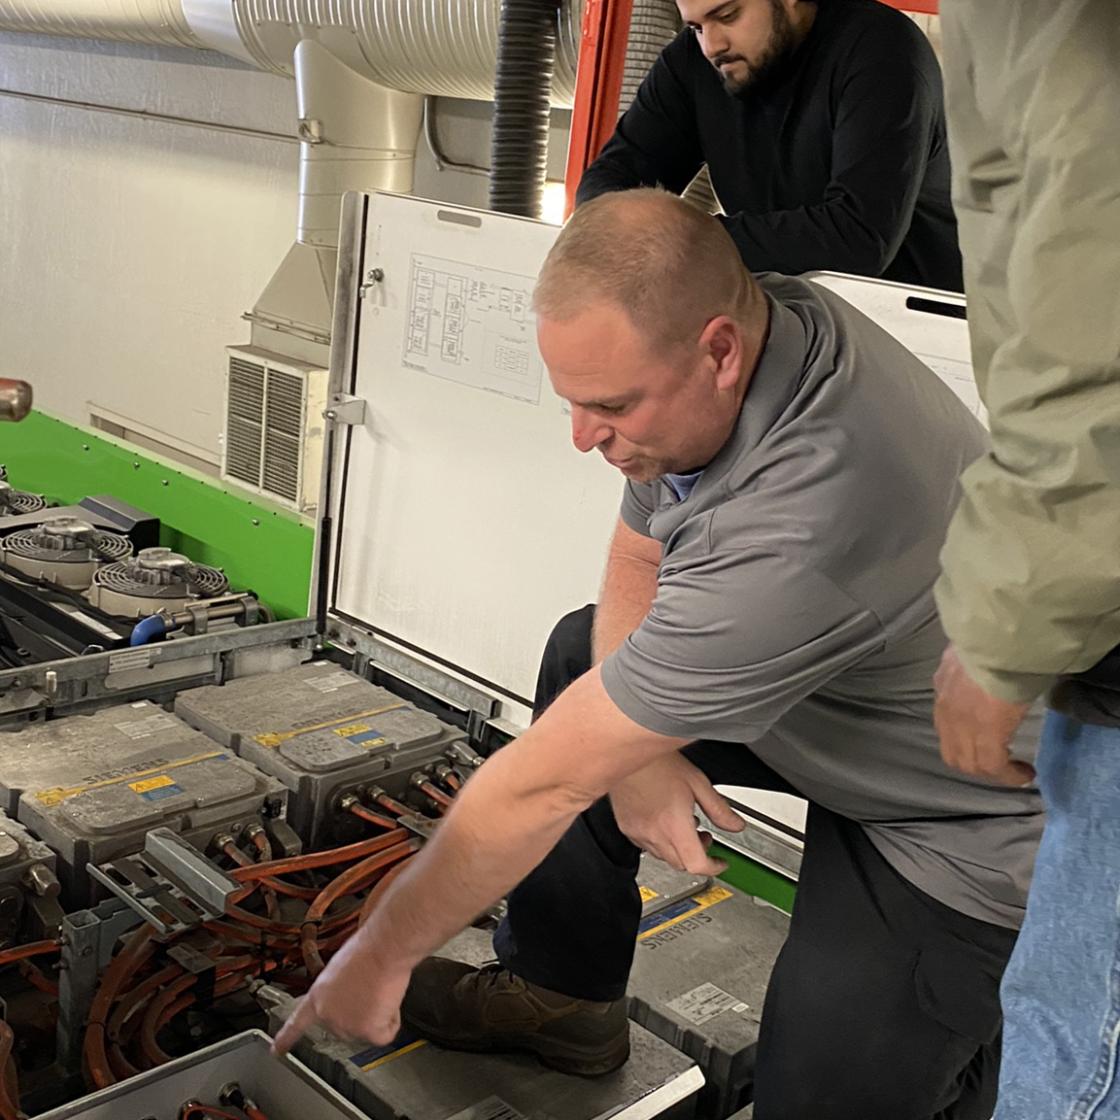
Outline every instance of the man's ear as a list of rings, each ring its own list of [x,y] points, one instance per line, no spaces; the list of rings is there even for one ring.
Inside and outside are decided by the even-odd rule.
[[[743,347],[742,333],[737,323],[729,316],[721,315],[710,320],[704,327],[699,342],[702,351],[713,364],[717,388],[722,391],[731,391],[738,383],[742,363]]]

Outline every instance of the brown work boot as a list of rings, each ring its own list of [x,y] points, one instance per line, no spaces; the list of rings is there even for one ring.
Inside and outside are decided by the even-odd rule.
[[[598,1002],[572,998],[528,982],[496,964],[479,969],[461,962],[435,957],[423,961],[414,973],[401,1010],[405,1023],[429,1040],[447,1048],[479,1052],[528,1051],[549,1067],[579,1076],[592,1077],[610,1073],[624,1064],[629,1056],[629,1027],[624,1000]]]

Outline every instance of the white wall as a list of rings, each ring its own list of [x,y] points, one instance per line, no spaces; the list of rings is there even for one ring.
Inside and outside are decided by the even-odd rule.
[[[32,380],[38,405],[67,419],[88,423],[90,401],[193,445],[212,456],[217,453],[224,344],[242,340],[248,329],[238,318],[252,303],[294,236],[296,143],[33,102],[0,94],[0,233],[3,239],[3,266],[0,270],[0,370]],[[144,110],[284,134],[292,129],[295,90],[291,83],[188,52],[3,35],[0,39],[0,88]]]
[[[239,318],[256,300],[295,236],[297,157],[294,83],[204,52],[0,34],[0,373],[32,380],[38,405],[68,420],[89,423],[89,401],[156,434],[165,433],[199,458],[217,460],[225,345],[248,340],[248,325]],[[489,160],[490,104],[440,100],[436,107],[440,138],[450,158],[485,165]],[[464,205],[486,205],[486,178],[449,170],[439,172],[421,143],[415,193]],[[11,96],[13,92],[209,122],[220,129],[148,119]],[[567,116],[558,112],[549,174],[562,179]]]

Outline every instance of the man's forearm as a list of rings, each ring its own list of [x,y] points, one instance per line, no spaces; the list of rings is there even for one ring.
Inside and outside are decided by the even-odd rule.
[[[601,601],[597,607],[593,632],[593,658],[596,665],[622,644],[625,640],[641,623],[648,613],[656,593],[657,571],[638,561],[626,561],[617,565],[604,585]]]
[[[392,887],[359,934],[372,956],[394,970],[409,969],[442,945],[522,880],[550,851],[576,816],[621,778],[683,743],[648,732],[622,715],[605,694],[596,669],[574,683],[525,735],[493,756],[469,782],[423,852]]]
[[[656,595],[659,563],[661,549],[659,544],[633,531],[620,521],[612,542],[593,630],[593,660],[597,665],[610,653],[621,645],[647,615]]]

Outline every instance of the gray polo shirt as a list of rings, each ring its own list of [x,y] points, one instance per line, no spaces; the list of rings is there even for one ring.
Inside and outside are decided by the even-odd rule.
[[[1013,928],[1020,924],[1043,819],[1037,790],[1008,788],[961,775],[942,763],[932,719],[932,678],[946,643],[932,598],[940,548],[958,498],[957,477],[987,446],[984,429],[944,383],[904,347],[841,298],[806,281],[770,275],[759,278],[771,301],[771,330],[732,436],[683,501],[666,483],[627,484],[621,513],[628,526],[664,544],[655,603],[642,625],[601,667],[606,692],[623,712],[649,730],[675,737],[742,742],[811,801],[861,823],[878,851],[908,880],[947,906],[982,920]],[[1015,757],[1033,758],[1039,725],[1032,717],[1016,742]]]

